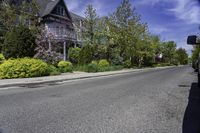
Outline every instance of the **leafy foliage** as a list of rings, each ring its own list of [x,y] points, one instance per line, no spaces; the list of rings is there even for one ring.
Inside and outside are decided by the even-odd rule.
[[[38,30],[39,28],[39,22],[38,20],[39,16],[37,15],[35,15],[39,13],[40,8],[36,0],[27,1],[23,1],[22,4],[12,4],[10,1],[6,0],[2,0],[0,4],[0,21],[5,27],[9,31],[11,31],[15,26],[16,28],[16,20],[18,20],[18,22],[20,25],[27,26],[33,30]],[[21,19],[16,19],[19,18]],[[29,20],[31,21],[26,21]]]
[[[5,60],[5,58],[3,54],[0,54],[0,64],[2,64]]]
[[[125,68],[131,68],[132,66],[131,60],[126,60],[123,65]]]
[[[69,51],[69,58],[70,62],[74,63],[72,64],[77,64],[79,59],[80,51],[81,53],[81,48],[75,47],[77,48],[70,48]]]
[[[59,69],[52,65],[49,65],[48,67],[49,75],[51,76],[60,75],[61,74],[59,70]]]
[[[0,77],[1,79],[18,78],[22,78],[37,77],[49,75],[48,66],[45,62],[42,61],[37,59],[25,58],[18,58],[20,59],[8,60],[4,62],[4,63],[0,65]]]
[[[95,40],[95,33],[97,29],[97,23],[98,17],[96,11],[92,5],[88,5],[86,9],[85,16],[86,20],[85,18],[84,24],[85,28],[84,36],[84,40],[89,44],[94,44]]]
[[[35,50],[36,46],[35,39],[36,39],[35,35],[32,34],[31,30],[30,30],[26,27],[21,25],[19,26],[14,28],[12,31],[6,33],[5,38],[2,48],[2,52],[6,58],[10,58],[33,57],[35,54]]]
[[[109,67],[110,65],[108,61],[104,59],[103,59],[99,61],[98,66],[101,67]]]
[[[65,72],[72,72],[73,68],[73,66],[71,62],[65,61],[61,61],[58,63],[58,67],[60,71],[60,72],[64,73]]]
[[[177,58],[178,62],[182,65],[186,65],[188,62],[188,55],[186,50],[182,48],[180,48],[176,50]]]
[[[93,59],[94,55],[93,57],[94,53],[94,47],[91,45],[88,44],[84,46],[83,47],[80,52],[79,60],[79,64],[86,64],[90,63]]]
[[[51,43],[55,43],[51,40],[51,37],[53,36],[47,35],[47,31],[45,30],[43,30],[37,37],[36,39],[36,43],[37,45],[35,49],[36,53],[34,56],[34,57],[42,60],[48,63],[48,64],[57,65],[62,59],[63,61],[63,55],[61,53],[57,52],[54,50],[49,48],[49,40]]]
[[[95,61],[93,61],[89,64],[88,64],[87,68],[87,72],[98,72],[98,63]]]
[[[168,41],[170,42],[164,42],[162,46],[163,46],[163,56],[165,57],[163,57],[165,62],[172,63],[175,58],[176,54],[176,43],[172,41]]]

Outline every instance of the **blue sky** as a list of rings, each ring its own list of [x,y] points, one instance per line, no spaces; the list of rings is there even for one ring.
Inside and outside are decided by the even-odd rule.
[[[200,0],[129,0],[136,9],[136,12],[140,15],[141,15],[142,22],[146,22],[148,23],[150,32],[157,35],[160,35],[161,39],[164,41],[174,40],[177,43],[178,47],[182,47],[186,49],[190,54],[191,52],[192,47],[187,45],[186,42],[187,36],[191,34],[196,34],[199,32],[200,18]],[[72,0],[74,1],[69,0],[65,0],[70,11],[71,11],[82,16],[84,16],[85,9],[88,4],[92,4],[97,10],[98,15],[100,16],[104,16],[110,14],[114,11],[115,11],[116,7],[120,4],[121,0]]]

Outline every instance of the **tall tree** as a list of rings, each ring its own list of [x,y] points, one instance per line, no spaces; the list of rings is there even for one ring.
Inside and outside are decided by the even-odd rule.
[[[84,25],[86,30],[85,31],[84,37],[87,43],[88,41],[90,44],[94,44],[95,40],[95,33],[97,29],[97,22],[99,18],[96,12],[96,8],[95,10],[94,7],[92,5],[88,5],[86,9],[85,16],[86,19]]]
[[[5,26],[8,31],[10,31],[15,27],[20,24],[20,25],[29,26],[29,28],[34,27],[34,28],[38,26],[38,15],[40,7],[39,6],[36,1],[37,0],[25,1],[27,0],[22,1],[2,0],[4,1],[0,2],[0,22]]]
[[[130,19],[132,19],[133,14],[133,10],[131,4],[129,0],[122,0],[122,1],[119,7],[118,6],[116,12],[114,12],[113,17],[117,25],[123,26],[128,25],[129,18]]]
[[[188,63],[188,55],[186,50],[182,48],[180,48],[176,50],[177,58],[177,59],[181,65],[184,65]]]
[[[176,52],[176,43],[173,41],[167,41],[169,42],[164,42],[162,46],[164,47],[162,49],[165,62],[172,63],[173,63],[174,58],[175,60]]]
[[[1,13],[0,18],[0,22],[1,22],[3,26],[5,26],[6,29],[11,30],[14,26],[15,28],[17,17],[17,13],[16,6],[15,6],[11,4],[10,3],[9,1],[5,0],[3,0],[0,4],[0,15]]]

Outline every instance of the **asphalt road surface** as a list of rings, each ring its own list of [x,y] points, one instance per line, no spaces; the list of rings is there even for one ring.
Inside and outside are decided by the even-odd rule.
[[[189,66],[185,66],[158,70],[151,70],[140,72],[134,72],[126,74],[90,79],[39,85],[31,86],[24,86],[8,89],[0,90],[0,132],[7,133],[181,133],[184,114],[188,101],[189,92],[192,83],[196,81],[196,75]]]

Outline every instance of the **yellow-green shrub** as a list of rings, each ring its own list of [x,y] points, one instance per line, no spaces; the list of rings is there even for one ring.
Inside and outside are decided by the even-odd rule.
[[[100,71],[108,71],[110,66],[110,63],[105,59],[101,60],[100,60],[98,64],[98,67]]]
[[[5,58],[3,54],[0,54],[0,64],[4,62],[5,60]]]
[[[109,67],[110,66],[109,62],[105,59],[103,59],[99,61],[98,66],[101,67]]]
[[[37,77],[49,75],[48,70],[48,65],[44,62],[38,59],[26,58],[17,58],[19,59],[8,60],[4,62],[4,63],[0,65],[0,77],[1,79],[18,78],[22,78]]]
[[[61,61],[58,63],[58,67],[61,73],[62,72],[72,72],[73,70],[73,66],[71,62],[65,61]]]

